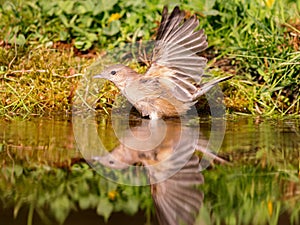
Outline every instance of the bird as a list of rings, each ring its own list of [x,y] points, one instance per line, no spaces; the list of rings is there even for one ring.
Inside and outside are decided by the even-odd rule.
[[[200,187],[204,182],[204,177],[201,171],[201,167],[199,164],[199,157],[194,154],[194,146],[197,142],[198,130],[191,127],[182,127],[179,120],[171,120],[165,121],[166,130],[161,129],[162,125],[160,120],[154,120],[142,119],[141,123],[135,125],[126,132],[119,145],[112,149],[108,154],[102,155],[93,155],[89,161],[95,165],[100,164],[114,170],[122,170],[122,176],[126,176],[126,170],[134,164],[137,169],[145,168],[146,174],[155,208],[156,217],[160,225],[177,225],[182,224],[191,225],[195,224],[195,221],[203,202],[204,195]],[[151,142],[157,140],[151,136],[150,131],[157,133],[164,137],[160,144]],[[143,180],[143,173],[135,172],[134,180],[139,179]],[[144,148],[139,143],[139,141],[149,137],[144,143]],[[113,174],[113,170],[108,173]],[[204,137],[201,141],[205,142]],[[156,147],[148,147],[152,145]]]
[[[126,65],[118,64],[109,66],[99,73],[92,77],[106,79],[114,83],[120,91],[137,110],[143,117],[148,117],[151,119],[156,119],[172,117],[177,117],[186,114],[189,109],[196,103],[200,96],[207,92],[218,83],[232,78],[232,76],[217,78],[204,82],[205,70],[207,63],[207,58],[198,55],[208,47],[207,37],[203,29],[197,30],[199,22],[195,14],[186,19],[187,14],[176,5],[173,10],[169,15],[167,6],[163,6],[162,17],[153,48],[150,61],[150,66],[144,74],[140,74]]]
[[[151,186],[151,192],[155,207],[156,211],[156,216],[160,225],[180,225],[178,224],[194,225],[200,209],[203,203],[204,197],[203,193],[199,187],[204,184],[204,178],[203,174],[199,170],[199,159],[197,156],[193,155],[185,165],[175,174],[162,182],[153,184]]]

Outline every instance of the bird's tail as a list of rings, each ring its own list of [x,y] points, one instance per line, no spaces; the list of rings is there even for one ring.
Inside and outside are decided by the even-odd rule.
[[[228,77],[224,77],[212,80],[205,83],[201,84],[198,90],[193,96],[193,100],[195,100],[201,96],[202,95],[209,91],[210,89],[220,82],[225,81],[232,78],[234,76],[226,76]]]

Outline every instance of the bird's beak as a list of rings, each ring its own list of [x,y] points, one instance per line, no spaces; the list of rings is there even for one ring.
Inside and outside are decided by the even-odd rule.
[[[98,78],[103,78],[105,77],[101,74],[99,74],[94,76],[92,77],[97,79]]]
[[[98,74],[92,77],[95,79],[104,79],[111,80],[108,78],[110,78],[108,74],[104,72],[105,73],[103,73]]]

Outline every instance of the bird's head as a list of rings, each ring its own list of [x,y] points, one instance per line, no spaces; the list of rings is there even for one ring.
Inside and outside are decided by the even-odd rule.
[[[112,169],[125,169],[129,168],[130,164],[123,162],[116,158],[117,157],[111,154],[107,154],[107,155],[99,157],[97,156],[92,158],[92,161],[93,163],[98,162],[104,166],[108,167]]]
[[[117,65],[113,65],[106,68],[99,74],[95,75],[94,78],[99,78],[106,79],[111,81],[121,89],[123,89],[126,85],[126,83],[127,81],[132,79],[136,74],[136,72],[130,68],[124,65],[120,64],[115,64]]]

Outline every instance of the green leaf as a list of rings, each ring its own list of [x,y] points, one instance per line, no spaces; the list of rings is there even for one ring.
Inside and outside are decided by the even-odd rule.
[[[92,170],[85,170],[83,174],[82,173],[82,178],[88,179],[92,179],[94,176],[94,174]]]
[[[270,76],[268,76],[270,75],[266,73],[260,68],[258,68],[257,71],[264,79],[265,81],[269,81]]]
[[[72,14],[73,12],[73,6],[75,2],[76,1],[67,0],[65,1],[60,1],[58,2],[58,6],[62,9],[63,9],[64,12],[68,14]]]
[[[84,14],[88,12],[93,12],[93,11],[95,7],[95,5],[93,1],[89,0],[84,0],[86,1],[81,1],[80,4],[77,9],[77,13],[80,14]]]
[[[60,14],[59,17],[62,23],[67,27],[69,27],[70,26],[67,18],[64,14]]]
[[[85,210],[89,208],[90,208],[91,203],[89,195],[88,196],[84,196],[79,199],[79,205],[80,209]]]
[[[134,215],[138,210],[139,206],[139,202],[138,198],[134,196],[130,196],[125,208],[124,207],[124,211],[130,215]]]
[[[16,44],[20,46],[24,46],[26,42],[26,39],[24,35],[23,34],[19,34],[15,41]]]
[[[205,11],[207,11],[212,10],[215,4],[216,0],[206,0],[205,3],[204,8],[205,6]]]
[[[66,41],[68,39],[69,35],[69,33],[65,31],[60,31],[59,34],[59,40],[62,41]]]
[[[103,216],[105,221],[107,222],[107,221],[113,210],[113,206],[111,202],[109,202],[109,200],[105,198],[101,198],[98,204],[97,209],[97,214]]]
[[[89,193],[89,186],[86,180],[83,180],[83,181],[79,183],[77,188],[79,193],[82,195],[84,195],[88,193]]]
[[[11,35],[9,38],[9,39],[8,43],[12,44],[16,44],[20,46],[24,46],[24,45],[26,42],[25,36],[23,34],[19,34],[16,38],[16,35]],[[17,32],[18,31],[14,32],[17,33]]]
[[[82,50],[86,50],[90,48],[91,48],[92,44],[92,42],[86,38],[84,37],[80,37],[75,39],[75,43],[74,44],[76,48]]]
[[[23,167],[20,165],[15,165],[14,168],[14,174],[17,176],[15,177],[20,177],[23,173]]]
[[[95,7],[93,11],[93,15],[96,15],[102,12],[112,10],[115,4],[118,3],[118,0],[99,0],[98,4]]]
[[[81,19],[80,24],[81,22],[82,26],[90,28],[92,24],[93,20],[93,18],[89,16],[82,16]]]
[[[119,20],[114,20],[116,21],[112,21],[109,25],[108,27],[104,27],[103,29],[103,33],[108,36],[113,36],[117,34],[120,30],[120,27],[121,25]]]
[[[6,1],[3,3],[2,4],[3,11],[15,11],[16,10],[16,6],[11,2],[13,1]]]
[[[62,195],[64,196],[60,196],[53,201],[51,202],[50,209],[57,221],[61,224],[63,223],[69,214],[71,208],[70,201],[66,195]]]
[[[83,5],[79,5],[76,9],[76,10],[78,13],[79,14],[84,14],[88,12],[88,11]]]

